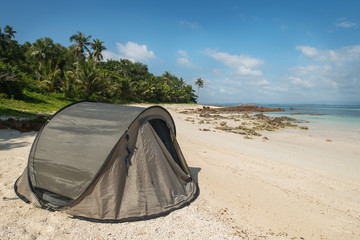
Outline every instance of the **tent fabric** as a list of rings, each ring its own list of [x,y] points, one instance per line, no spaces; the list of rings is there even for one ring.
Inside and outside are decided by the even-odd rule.
[[[192,177],[176,138],[175,124],[170,114],[163,107],[155,106],[146,109],[137,107],[87,102],[80,102],[66,107],[58,112],[45,124],[36,137],[29,155],[28,165],[24,172],[15,183],[15,191],[23,201],[34,203],[44,208],[62,211],[74,216],[100,220],[121,221],[142,219],[154,217],[165,214],[188,204],[195,199],[198,193],[198,186]]]

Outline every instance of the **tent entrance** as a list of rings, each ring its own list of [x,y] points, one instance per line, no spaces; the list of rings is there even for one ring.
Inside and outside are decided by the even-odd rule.
[[[149,120],[149,122],[163,143],[168,151],[171,155],[175,162],[185,173],[190,174],[190,173],[187,169],[189,168],[188,167],[182,154],[179,146],[178,145],[175,137],[168,126],[167,126],[166,122],[161,119],[151,119],[153,120]]]
[[[150,123],[153,128],[156,132],[159,137],[173,158],[174,160],[178,165],[180,167],[184,170],[180,163],[178,155],[175,148],[174,147],[173,141],[171,137],[170,130],[164,121],[160,119],[153,119],[148,121],[150,122]]]

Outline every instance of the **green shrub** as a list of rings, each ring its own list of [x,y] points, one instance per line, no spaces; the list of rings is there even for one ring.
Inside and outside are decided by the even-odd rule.
[[[17,74],[17,68],[13,67],[8,64],[2,63],[0,61],[0,93],[6,94],[8,98],[15,99],[21,99],[23,96],[22,92],[23,86],[23,85]]]

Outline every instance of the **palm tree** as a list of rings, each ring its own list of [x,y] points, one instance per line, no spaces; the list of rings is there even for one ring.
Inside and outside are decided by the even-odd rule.
[[[202,88],[203,88],[204,84],[204,83],[203,79],[199,78],[197,78],[195,84],[198,88],[198,94],[197,94],[199,98],[199,89]]]
[[[78,89],[78,87],[76,83],[75,74],[73,71],[67,71],[63,72],[64,76],[62,85],[61,86],[61,91],[64,92],[66,97],[70,97],[71,98],[75,97]]]
[[[42,69],[42,66],[43,60],[44,62],[47,57],[47,54],[45,40],[41,38],[36,41],[31,48],[31,51],[30,56],[36,60],[39,64],[39,68],[38,69],[40,73]]]
[[[79,65],[77,69],[74,73],[74,78],[80,88],[79,90],[83,93],[88,100],[93,94],[103,94],[107,87],[107,83],[109,82],[109,78],[106,72],[98,68],[97,69],[97,64],[94,58],[91,55],[87,61],[83,60],[76,63]]]
[[[9,41],[10,40],[16,36],[14,34],[17,32],[13,30],[13,26],[6,25],[4,29],[5,35],[6,33],[6,37]]]
[[[74,46],[73,44],[75,55],[78,59],[79,58],[82,56],[83,56],[84,50],[90,52],[87,46],[89,46],[91,43],[89,41],[91,37],[91,35],[87,36],[82,33],[83,32],[78,32],[78,33],[71,36],[70,38],[70,42],[76,41],[75,42]]]
[[[105,42],[98,40],[100,39],[94,39],[92,44],[91,42],[91,48],[93,49],[93,53],[92,53],[95,58],[96,61],[99,61],[103,59],[102,51],[107,49],[105,48],[107,47],[103,46],[103,43]]]
[[[4,33],[2,33],[2,30],[0,26],[0,50],[1,50],[0,54],[5,47],[6,40],[5,42],[5,40],[6,38]]]
[[[1,52],[4,51],[6,52],[6,49],[9,45],[11,39],[15,37],[14,35],[16,32],[17,31],[13,31],[13,27],[8,25],[6,25],[3,29],[4,33],[0,27],[0,50]]]
[[[57,89],[56,88],[60,81],[60,77],[61,71],[57,63],[54,67],[51,60],[48,60],[47,64],[44,65],[41,72],[37,73],[38,75],[38,79],[40,79],[40,85],[42,85],[47,91],[52,92]]]

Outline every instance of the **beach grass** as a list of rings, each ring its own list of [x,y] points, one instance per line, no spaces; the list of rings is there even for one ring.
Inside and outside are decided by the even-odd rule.
[[[54,113],[63,107],[75,101],[75,100],[63,97],[63,94],[57,93],[41,94],[43,93],[30,92],[24,91],[24,97],[22,100],[10,99],[4,97],[0,97],[0,116],[6,116],[18,118],[35,118],[41,115],[50,115]]]

